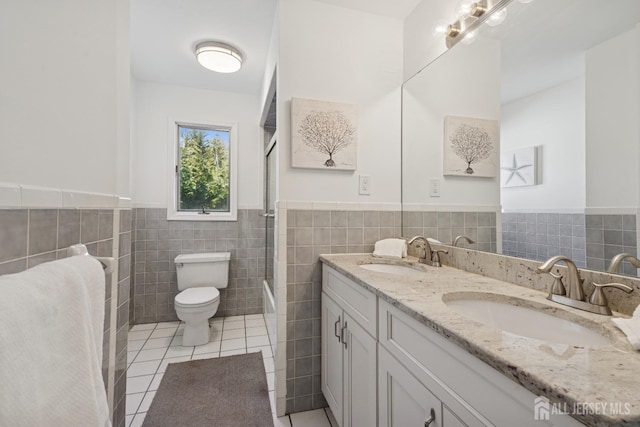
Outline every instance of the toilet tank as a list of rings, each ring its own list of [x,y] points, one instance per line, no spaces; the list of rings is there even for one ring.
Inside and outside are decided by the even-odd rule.
[[[182,254],[177,256],[174,261],[176,266],[178,287],[181,290],[196,287],[207,287],[226,288],[228,284],[230,253],[225,251],[224,253],[214,253]]]

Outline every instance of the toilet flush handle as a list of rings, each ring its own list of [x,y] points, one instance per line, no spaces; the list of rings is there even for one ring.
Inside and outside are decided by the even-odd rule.
[[[177,262],[176,267],[182,267],[185,265],[182,263],[178,263]]]

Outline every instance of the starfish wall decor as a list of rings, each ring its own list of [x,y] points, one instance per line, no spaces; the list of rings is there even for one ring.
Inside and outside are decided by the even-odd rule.
[[[529,147],[520,149],[508,151],[501,154],[501,187],[531,186],[536,184],[536,147]]]

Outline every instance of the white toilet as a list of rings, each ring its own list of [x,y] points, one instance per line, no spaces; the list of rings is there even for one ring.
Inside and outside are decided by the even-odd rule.
[[[228,280],[230,253],[219,253],[181,254],[174,259],[177,271],[177,281],[180,292],[176,295],[174,303],[176,312],[179,319],[185,322],[184,334],[182,341],[182,346],[193,346],[205,344],[209,341],[210,333],[208,320],[216,313],[220,300],[219,289],[228,287]]]

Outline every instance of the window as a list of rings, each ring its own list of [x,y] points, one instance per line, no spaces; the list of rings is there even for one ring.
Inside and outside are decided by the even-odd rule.
[[[169,197],[168,220],[237,220],[236,185],[236,165],[237,161],[236,124],[199,124],[176,121],[170,121],[170,153],[169,160],[170,172],[173,179],[169,180]]]

